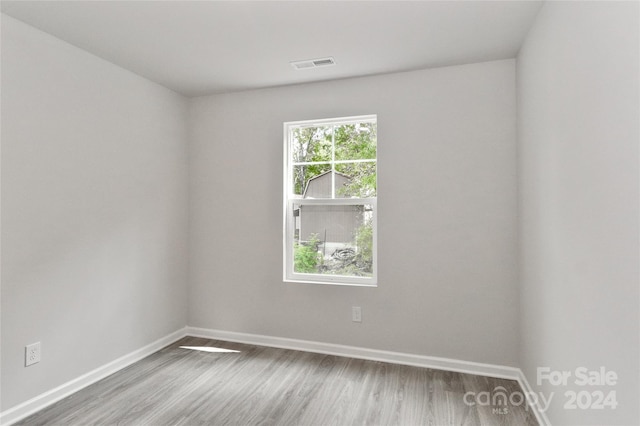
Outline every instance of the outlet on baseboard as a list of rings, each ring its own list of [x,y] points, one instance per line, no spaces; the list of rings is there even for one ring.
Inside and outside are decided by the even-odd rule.
[[[40,362],[41,358],[41,346],[40,342],[37,342],[26,346],[25,351],[25,366],[29,366],[36,363]]]
[[[361,307],[355,306],[353,306],[352,309],[352,321],[355,322],[362,322],[362,318]]]

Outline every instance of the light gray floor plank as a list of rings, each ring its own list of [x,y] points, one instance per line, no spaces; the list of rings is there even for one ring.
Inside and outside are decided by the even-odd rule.
[[[522,391],[515,381],[371,361],[188,337],[142,360],[23,420],[19,425],[320,425],[536,425],[534,414],[523,404],[503,406],[469,406],[463,399],[465,392],[493,392],[501,386],[508,394]],[[206,346],[237,350],[239,353],[213,353],[183,349],[179,346]]]

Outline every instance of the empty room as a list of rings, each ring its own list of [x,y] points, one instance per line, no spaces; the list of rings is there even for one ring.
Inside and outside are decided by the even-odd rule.
[[[0,425],[640,425],[640,1],[74,1],[1,1],[0,78]]]

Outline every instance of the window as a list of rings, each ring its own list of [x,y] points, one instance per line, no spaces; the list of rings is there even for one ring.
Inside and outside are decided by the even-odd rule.
[[[377,119],[375,115],[366,116],[284,123],[285,156],[284,185],[284,281],[375,286],[377,282],[376,244],[377,240],[376,213],[377,179]]]

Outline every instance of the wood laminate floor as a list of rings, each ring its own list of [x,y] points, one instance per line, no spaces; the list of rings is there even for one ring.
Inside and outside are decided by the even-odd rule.
[[[24,425],[347,425],[537,425],[534,414],[523,404],[509,405],[469,405],[464,402],[465,392],[488,392],[490,396],[503,391],[507,394],[522,392],[516,381],[378,362],[190,337],[186,337],[154,354],[72,395],[18,423]],[[239,352],[210,352],[181,348],[181,346],[221,348]]]

